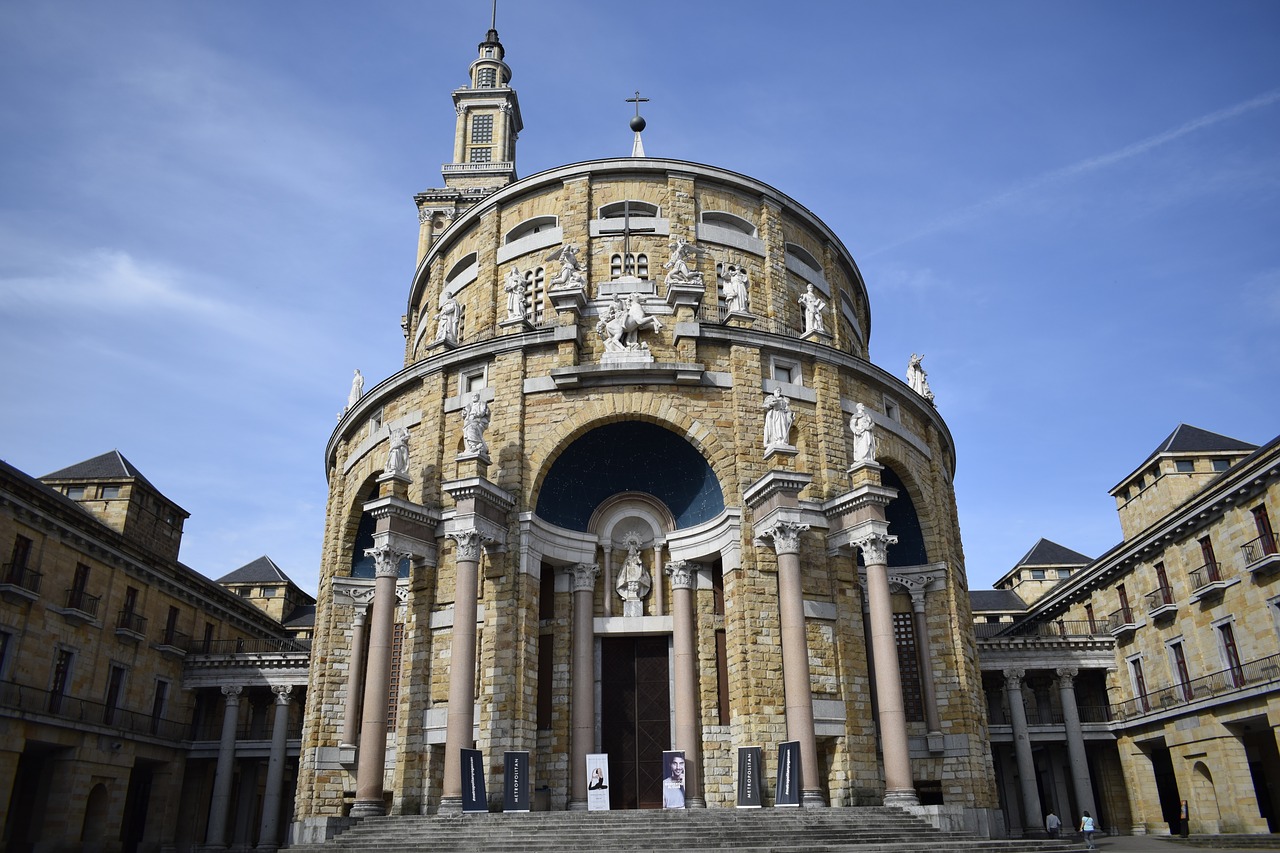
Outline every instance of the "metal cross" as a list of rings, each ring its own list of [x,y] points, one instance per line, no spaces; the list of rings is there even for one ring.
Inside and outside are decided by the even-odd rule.
[[[636,116],[639,117],[639,104],[643,102],[648,102],[650,99],[642,97],[637,89],[633,98],[626,99],[626,102],[631,102],[636,104]]]
[[[602,235],[613,235],[620,234],[624,237],[623,256],[623,275],[628,272],[628,259],[630,255],[630,235],[634,233],[656,233],[656,227],[631,228],[630,223],[630,215],[629,200],[624,200],[623,215],[623,227],[619,229],[615,228],[610,229],[602,228],[598,232]],[[635,261],[631,260],[631,271],[635,272]]]

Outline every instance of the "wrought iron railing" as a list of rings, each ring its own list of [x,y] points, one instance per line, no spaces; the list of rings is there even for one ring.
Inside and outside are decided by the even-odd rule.
[[[1162,586],[1146,594],[1147,608],[1147,612],[1151,613],[1164,607],[1173,605],[1175,603],[1172,590],[1169,586]]]
[[[310,651],[310,641],[281,638],[243,638],[236,639],[205,641],[201,640],[190,645],[186,650],[193,655],[273,654]]]
[[[1251,565],[1260,561],[1265,557],[1277,554],[1277,543],[1275,535],[1263,535],[1241,546],[1246,565]]]
[[[118,617],[116,627],[119,630],[123,630],[142,635],[146,634],[147,619],[136,612],[125,610],[120,610]]]
[[[159,641],[159,645],[179,649],[186,652],[191,643],[191,636],[176,630],[167,629],[163,634]]]
[[[11,562],[4,565],[0,583],[9,584],[19,587],[33,593],[39,594],[42,573],[24,564],[15,565]]]
[[[1130,627],[1136,627],[1136,622],[1131,607],[1124,607],[1108,615],[1107,620],[1107,630],[1111,633],[1115,633]]]
[[[10,681],[0,682],[0,707],[8,710],[33,714],[44,714],[78,725],[98,725],[128,733],[154,736],[171,741],[185,740],[189,726],[185,723],[78,698],[65,694],[30,687]]]
[[[1085,620],[1054,620],[1030,623],[974,623],[975,635],[980,639],[998,637],[1078,638],[1084,638],[1100,636],[1109,636],[1106,631]]]
[[[1189,572],[1192,590],[1199,590],[1211,584],[1218,583],[1223,580],[1219,565],[1216,561],[1211,561],[1200,567]]]
[[[1280,654],[1276,654],[1173,685],[1167,685],[1111,706],[1111,713],[1115,719],[1126,719],[1159,710],[1164,710],[1196,701],[1232,693],[1247,688],[1280,681]]]
[[[96,617],[101,597],[91,595],[84,591],[73,587],[67,590],[65,609],[78,611],[92,617]]]

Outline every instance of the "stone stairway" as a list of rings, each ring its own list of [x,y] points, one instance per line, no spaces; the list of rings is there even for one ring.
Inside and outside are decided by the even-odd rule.
[[[609,850],[636,853],[727,851],[750,853],[899,853],[978,851],[994,853],[1065,853],[1083,850],[1083,845],[1047,840],[993,840],[938,830],[916,817],[886,806],[860,808],[743,810],[719,808],[678,811],[548,812],[443,816],[393,816],[367,819],[324,845],[298,845],[290,851],[366,850],[371,851],[431,851],[435,853],[533,853],[540,850],[561,853],[604,853]]]

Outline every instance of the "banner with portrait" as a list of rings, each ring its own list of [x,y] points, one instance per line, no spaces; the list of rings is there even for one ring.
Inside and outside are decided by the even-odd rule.
[[[685,809],[685,755],[683,751],[663,751],[663,767],[662,796],[664,809]]]
[[[610,811],[609,776],[608,754],[587,754],[586,759],[586,770],[588,783],[587,800],[588,811]]]

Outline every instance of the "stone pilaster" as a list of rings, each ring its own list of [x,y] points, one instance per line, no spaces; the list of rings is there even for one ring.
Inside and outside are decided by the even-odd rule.
[[[343,725],[339,742],[340,746],[355,746],[360,704],[363,695],[364,677],[364,659],[365,625],[367,616],[365,604],[357,602],[354,607],[351,645],[349,650],[347,686]]]

